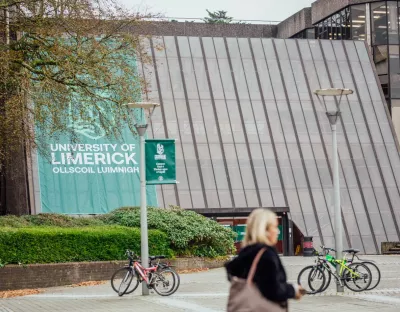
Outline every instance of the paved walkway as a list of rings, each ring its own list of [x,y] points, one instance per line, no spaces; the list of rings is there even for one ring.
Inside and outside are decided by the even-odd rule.
[[[128,311],[153,312],[178,312],[182,311],[205,312],[225,311],[227,296],[229,285],[226,279],[226,275],[224,269],[217,269],[206,272],[181,275],[181,286],[177,293],[169,297],[161,297],[154,293],[145,297],[140,296],[141,285],[134,294],[120,297],[111,289],[109,282],[103,285],[76,288],[66,287],[49,288],[42,294],[0,300],[0,312],[11,312],[46,312],[69,311],[80,312],[87,311],[110,312]],[[307,311],[350,311],[354,312],[363,311],[396,312],[400,311],[400,257],[390,256],[380,257],[370,257],[378,262],[382,273],[382,281],[377,290],[358,294],[346,291],[343,295],[337,295],[333,287],[323,294],[314,296],[306,296],[300,301],[291,301],[290,310],[294,312]],[[302,267],[312,263],[312,258],[293,258],[283,258],[290,281],[294,281]]]

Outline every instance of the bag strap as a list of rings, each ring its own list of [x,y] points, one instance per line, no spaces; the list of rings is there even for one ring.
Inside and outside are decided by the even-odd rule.
[[[262,255],[266,250],[266,248],[264,247],[258,252],[254,260],[253,261],[249,274],[247,280],[247,284],[250,285],[252,284],[253,280],[257,267],[259,261]]]

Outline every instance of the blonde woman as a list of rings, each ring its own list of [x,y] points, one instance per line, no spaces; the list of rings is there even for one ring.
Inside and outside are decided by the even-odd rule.
[[[257,265],[253,279],[253,283],[264,297],[270,301],[277,303],[285,310],[288,306],[288,299],[301,299],[304,290],[299,285],[287,283],[287,277],[279,256],[275,248],[278,241],[278,237],[279,233],[277,215],[269,210],[260,208],[253,211],[250,215],[247,221],[247,227],[245,237],[243,243],[243,247],[236,258],[225,265],[228,275],[229,281],[234,276],[246,280],[254,260],[259,252],[264,249]]]

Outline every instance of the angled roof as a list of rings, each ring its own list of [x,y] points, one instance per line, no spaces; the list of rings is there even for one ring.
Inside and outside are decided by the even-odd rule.
[[[250,211],[256,207],[267,207],[277,211],[289,210],[289,216],[305,235],[314,236],[314,245],[334,246],[334,233],[332,198],[331,129],[318,97],[313,94],[314,89],[334,87],[354,89],[354,94],[344,97],[341,105],[342,117],[338,123],[338,136],[342,217],[344,221],[344,246],[358,248],[367,253],[379,253],[381,241],[399,241],[400,207],[400,161],[398,145],[384,99],[371,58],[364,42],[244,38],[180,37],[164,37],[146,39],[149,54],[155,62],[154,66],[139,66],[142,73],[151,83],[148,100],[161,102],[161,108],[154,114],[150,135],[159,138],[177,138],[178,186],[159,186],[158,195],[161,205],[177,204],[185,208],[205,213],[231,214]],[[166,49],[155,49],[160,43]],[[325,104],[333,104],[332,100],[327,99]]]

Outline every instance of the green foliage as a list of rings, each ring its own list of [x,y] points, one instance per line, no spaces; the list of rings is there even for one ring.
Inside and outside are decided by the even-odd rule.
[[[11,215],[3,216],[0,217],[0,227],[11,227],[15,228],[24,227],[45,226],[66,227],[74,227],[97,226],[101,226],[105,224],[102,221],[96,218],[90,217],[73,217],[61,214],[43,213],[44,214],[32,215],[26,215],[19,217]]]
[[[206,10],[209,16],[204,18],[203,20],[205,23],[214,24],[228,24],[232,22],[233,18],[226,15],[227,13],[227,11],[223,11],[223,10],[211,12],[208,10]]]
[[[158,229],[166,233],[171,244],[171,248],[180,256],[189,256],[214,257],[226,255],[232,252],[234,248],[234,238],[236,234],[231,230],[224,227],[216,222],[205,217],[195,212],[176,207],[172,207],[165,209],[150,207],[148,209],[148,226],[152,229]],[[128,207],[115,210],[109,214],[100,217],[106,224],[113,224],[131,227],[140,227],[140,208],[136,207]]]
[[[173,207],[166,209],[148,207],[148,224],[150,229],[159,230],[166,234],[168,243],[171,249],[179,256],[192,256],[211,257],[224,256],[231,253],[234,249],[234,239],[236,234],[230,229],[225,228],[216,222],[205,217],[195,212],[182,209],[178,207]],[[140,208],[136,207],[132,208],[127,207],[115,210],[109,214],[93,217],[74,217],[58,214],[49,214],[27,215],[19,217],[13,216],[4,216],[0,217],[0,229],[7,230],[7,228],[35,228],[58,227],[61,229],[72,229],[76,228],[79,231],[81,227],[90,227],[103,228],[110,225],[115,226],[123,226],[136,228],[140,227]],[[120,251],[126,250],[127,246],[124,246]],[[5,259],[0,252],[0,259]]]
[[[131,228],[116,226],[104,226],[100,227],[65,228],[57,227],[34,227],[12,228],[6,227],[0,228],[0,263],[16,264],[51,263],[83,261],[92,261],[123,260],[127,258],[124,253],[126,249],[131,249],[140,255],[140,230],[136,228]],[[163,254],[170,257],[174,254],[169,247],[169,243],[166,235],[160,231],[156,230],[149,230],[149,250],[150,254]]]

